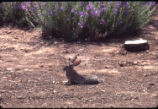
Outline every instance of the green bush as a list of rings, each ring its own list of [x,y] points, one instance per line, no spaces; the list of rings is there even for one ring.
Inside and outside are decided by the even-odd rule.
[[[37,13],[38,22],[41,24],[43,33],[45,33],[47,38],[48,36],[57,37],[62,37],[68,40],[74,39],[78,38],[80,33],[82,29],[78,26],[78,23],[80,19],[79,15],[71,13],[71,9],[75,7],[77,3],[76,2],[72,3],[66,2],[49,2],[45,3],[42,3],[38,4],[36,8],[37,8],[38,12]]]
[[[121,1],[113,2],[109,2],[105,1],[107,2],[27,2],[3,3],[5,4],[3,8],[2,14],[0,14],[0,19],[9,19],[16,22],[17,24],[19,21],[26,22],[33,27],[40,25],[45,38],[61,37],[67,40],[88,39],[86,38],[93,39],[104,38],[122,34],[126,32],[134,31],[143,27],[147,24],[149,23],[156,8],[155,2],[129,2],[119,2]],[[9,8],[6,6],[10,5],[13,5],[13,3],[15,8]]]
[[[148,24],[151,19],[151,18],[156,7],[153,7],[154,2],[47,2],[45,3],[38,3],[37,7],[36,7],[38,11],[37,14],[39,15],[38,20],[42,26],[42,29],[45,34],[47,34],[43,37],[49,37],[47,36],[56,37],[62,37],[66,39],[67,40],[82,39],[91,38],[97,38],[118,35],[125,33],[125,32],[134,31],[143,27],[147,24]]]
[[[28,26],[28,23],[26,19],[25,18],[25,12],[21,7],[21,3],[23,2],[2,2],[0,5],[1,10],[0,11],[1,12],[0,17],[1,23],[11,23],[18,26],[25,27],[23,26]]]

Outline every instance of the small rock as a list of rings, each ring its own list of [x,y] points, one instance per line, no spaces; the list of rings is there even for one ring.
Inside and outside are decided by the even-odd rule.
[[[53,93],[56,93],[58,91],[54,90],[53,89]]]
[[[0,95],[0,104],[3,100],[3,97],[2,99]]]
[[[63,83],[67,83],[69,81],[63,81]]]
[[[136,61],[134,61],[133,64],[136,65],[139,63]]]
[[[57,40],[56,42],[55,40],[53,44],[58,44]]]
[[[101,90],[103,92],[107,92],[105,90]]]
[[[77,44],[80,44],[82,42],[78,41]]]
[[[61,82],[56,82],[58,84]]]
[[[144,77],[147,77],[148,75],[149,74],[144,74]]]
[[[122,62],[120,61],[119,63],[120,67],[126,66],[127,63],[126,62]]]
[[[12,73],[10,70],[5,70],[4,73],[7,74]]]
[[[142,89],[144,90],[142,91],[146,93],[148,91],[146,89]]]
[[[85,41],[88,41],[87,37],[86,39],[85,37]]]
[[[6,79],[8,77],[3,77],[1,78]]]
[[[138,100],[140,98],[136,96],[137,97],[133,97],[133,99]]]
[[[155,98],[158,98],[158,92],[157,91],[153,93],[150,95]]]
[[[19,71],[21,69],[19,68],[15,68],[15,71]]]
[[[24,99],[24,97],[20,96],[18,96],[17,99]]]
[[[12,71],[14,69],[12,68],[7,68],[8,71]]]
[[[67,53],[66,54],[70,52],[68,50],[64,50],[63,53]]]
[[[112,67],[107,65],[106,65],[106,66],[104,67],[108,69]]]
[[[51,82],[54,84],[55,82],[56,81]]]
[[[155,84],[154,83],[150,83],[149,86],[154,86]]]
[[[24,71],[31,71],[31,69],[24,69]]]
[[[70,105],[74,103],[71,101],[66,101],[68,102],[64,102],[69,105]]]
[[[43,103],[42,105],[43,107],[47,107],[48,104],[47,103]]]
[[[116,52],[117,54],[126,55],[127,53],[128,52],[123,49],[121,49],[121,50]]]
[[[110,108],[114,108],[114,106],[110,106]]]
[[[8,34],[13,33],[10,31],[5,32]]]
[[[40,65],[40,67],[45,67],[42,65]]]
[[[29,51],[25,49],[24,52],[29,52]]]

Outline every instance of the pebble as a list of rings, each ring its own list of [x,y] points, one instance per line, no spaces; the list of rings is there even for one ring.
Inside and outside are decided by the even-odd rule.
[[[24,97],[22,96],[17,96],[17,99],[24,99]]]
[[[103,92],[107,92],[105,90],[101,90]]]
[[[12,68],[7,68],[6,70],[12,71],[14,69]]]
[[[9,71],[5,71],[2,73],[8,74],[12,72]]]
[[[139,63],[136,61],[134,61],[133,64],[136,65]]]
[[[54,84],[55,82],[56,81],[51,82]]]
[[[56,93],[58,91],[54,90],[53,89],[53,93]]]
[[[49,105],[47,103],[43,103],[42,105],[43,107],[47,107]]]
[[[40,65],[40,67],[45,67],[42,65]]]
[[[152,86],[156,85],[153,83],[148,84],[151,86]]]
[[[69,81],[62,81],[63,83],[67,83]]]
[[[56,41],[54,41],[54,44],[58,44],[58,42]]]
[[[148,75],[149,74],[144,74],[144,77],[147,77]]]

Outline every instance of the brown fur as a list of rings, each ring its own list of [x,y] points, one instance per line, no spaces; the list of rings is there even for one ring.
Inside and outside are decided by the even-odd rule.
[[[85,76],[78,74],[76,70],[75,71],[73,67],[79,65],[81,62],[81,60],[77,60],[77,56],[79,55],[77,55],[72,59],[71,63],[73,63],[68,65],[69,66],[65,66],[63,70],[66,71],[66,76],[68,80],[68,84],[97,84],[101,82],[103,82],[103,80],[99,80],[97,76],[94,75],[92,76],[87,77],[89,76]]]

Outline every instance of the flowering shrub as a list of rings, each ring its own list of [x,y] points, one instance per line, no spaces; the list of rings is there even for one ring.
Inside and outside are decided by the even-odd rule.
[[[108,36],[115,35],[123,34],[124,32],[133,31],[143,27],[144,26],[149,22],[156,8],[155,2],[130,2],[125,1],[109,2],[105,1],[107,2],[21,2],[21,6],[20,9],[25,13],[24,17],[28,23],[35,27],[37,24],[41,25],[43,33],[45,34],[44,37],[62,37],[68,40],[92,38],[100,38],[100,37],[104,38]]]
[[[24,12],[21,8],[21,2],[2,2],[0,5],[0,18],[1,22],[0,20],[1,23],[5,22],[9,23],[7,22],[12,22],[14,24],[21,26],[27,25],[27,23],[24,17],[25,16]]]

